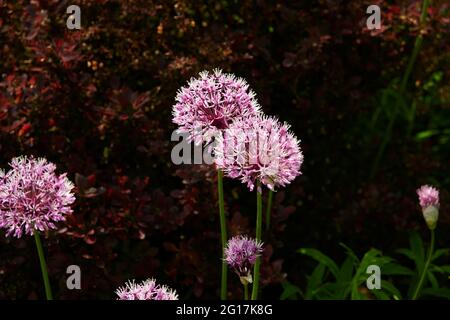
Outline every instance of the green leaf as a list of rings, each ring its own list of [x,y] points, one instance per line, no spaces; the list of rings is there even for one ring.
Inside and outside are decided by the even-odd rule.
[[[328,282],[323,285],[317,295],[317,298],[323,300],[340,300],[345,299],[349,292],[350,283],[334,283]]]
[[[327,299],[338,300],[344,300],[350,295],[351,291],[351,282],[353,274],[354,266],[353,258],[348,256],[347,257],[339,268],[337,274],[335,283],[331,283],[329,282],[323,285],[320,291],[318,296],[322,296]]]
[[[433,267],[437,267],[437,268],[436,272],[437,271],[441,273],[446,273],[450,274],[450,265],[438,266],[433,265]]]
[[[436,278],[431,271],[428,270],[427,274],[428,280],[429,280],[431,285],[433,289],[439,288],[439,286],[438,282]]]
[[[343,243],[339,243],[339,245],[343,247],[346,251],[348,255],[348,256],[352,258],[353,262],[355,265],[359,265],[360,264],[360,260],[359,259],[354,252],[354,251],[347,246]]]
[[[311,257],[320,263],[321,263],[328,267],[331,273],[336,277],[338,273],[339,269],[336,263],[329,257],[325,255],[318,250],[311,248],[302,248],[297,252],[301,252],[300,253]]]
[[[439,132],[436,130],[427,130],[425,131],[424,131],[417,133],[415,139],[418,140],[424,140],[433,136],[434,135],[435,135]]]
[[[371,293],[375,296],[377,300],[391,300],[390,296],[388,294],[381,290],[372,290]]]
[[[352,257],[348,256],[344,262],[341,266],[339,270],[338,275],[336,278],[337,279],[337,283],[350,283],[352,278],[353,270],[354,266]]]
[[[381,286],[382,290],[390,294],[390,295],[393,299],[398,300],[402,298],[401,292],[391,283],[385,280],[381,280]]]
[[[305,299],[308,300],[313,299],[316,294],[320,289],[320,285],[321,286],[323,282],[323,278],[325,273],[326,267],[324,264],[319,264],[314,270],[311,276],[307,277],[308,278],[308,282],[307,289],[305,295]]]
[[[421,290],[421,295],[426,296],[432,296],[437,297],[450,299],[450,289],[446,288],[426,288]]]
[[[402,95],[401,96],[392,84],[391,86],[383,90],[382,89],[381,97],[380,101],[381,107],[387,116],[389,118],[393,117],[396,112],[399,111],[397,108],[401,108],[405,106],[405,101]]]
[[[442,256],[448,256],[450,252],[450,249],[440,249],[436,250],[433,254],[431,262],[432,261],[433,261],[441,257]]]
[[[425,252],[422,239],[421,238],[418,233],[413,233],[410,237],[410,245],[411,249],[414,254],[414,260],[416,264],[417,270],[418,268],[419,274],[423,270],[425,262],[424,263],[425,257]]]
[[[396,250],[396,252],[405,256],[410,259],[410,260],[415,261],[415,256],[413,252],[411,250],[402,248],[403,249],[400,249]]]
[[[384,265],[383,264],[382,273],[384,275],[406,275],[410,276],[414,275],[414,271],[409,268],[406,267],[396,263],[388,263]]]
[[[352,300],[357,299],[366,299],[367,297],[360,292],[360,286],[366,281],[368,276],[367,273],[367,267],[370,265],[378,265],[379,267],[387,261],[387,259],[383,259],[379,250],[372,248],[364,254],[360,264],[357,266],[355,274],[352,280],[352,295],[351,293]]]
[[[282,283],[283,291],[280,297],[280,300],[288,300],[286,299],[293,300],[298,299],[299,294],[301,297],[303,294],[299,287],[296,286],[287,281],[285,281]]]
[[[443,274],[441,273],[445,273],[444,268],[443,270],[440,266],[434,265],[430,265],[429,267],[429,271],[433,272],[437,272]]]

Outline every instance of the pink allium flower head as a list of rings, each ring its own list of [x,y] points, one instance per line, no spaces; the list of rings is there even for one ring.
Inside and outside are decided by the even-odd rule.
[[[216,135],[218,131],[228,128],[232,121],[236,119],[254,116],[260,112],[260,107],[255,98],[255,93],[249,89],[247,82],[243,78],[238,78],[231,74],[227,74],[216,68],[212,73],[205,71],[201,72],[198,78],[191,78],[187,86],[181,88],[178,92],[176,98],[176,102],[173,108],[173,122],[179,126],[178,133],[188,133],[188,141],[194,141],[196,145],[210,142],[212,137]]]
[[[222,169],[230,178],[238,178],[252,190],[255,184],[258,180],[272,190],[280,186],[285,186],[295,179],[301,173],[300,168],[303,162],[303,155],[299,146],[299,141],[289,129],[289,125],[280,123],[275,117],[271,117],[259,115],[255,117],[247,119],[239,119],[233,122],[228,129],[216,137],[215,156],[215,162],[218,168]]]
[[[433,207],[439,208],[439,191],[435,188],[431,186],[427,185],[424,185],[417,189],[417,193],[419,198],[420,204],[420,206],[424,209],[430,206],[435,206]]]
[[[175,290],[173,290],[166,286],[161,286],[155,290],[155,295],[153,300],[178,300],[178,296]]]
[[[418,196],[423,215],[428,226],[432,231],[436,227],[439,215],[439,205],[440,207],[439,198],[439,192],[436,188],[426,185],[422,185],[417,191]]]
[[[132,280],[128,281],[125,286],[115,290],[119,300],[178,300],[178,296],[176,292],[172,290],[165,286],[157,285],[154,279],[149,279],[137,284]]]
[[[67,179],[66,174],[57,175],[55,172],[56,166],[42,158],[36,159],[32,157],[19,157],[13,159],[10,163],[11,169],[6,173],[0,170],[0,228],[7,228],[7,236],[12,235],[19,238],[24,234],[33,235],[35,230],[42,231],[56,228],[55,223],[59,221],[64,221],[66,215],[71,214],[72,210],[70,206],[76,200],[72,191],[74,187],[72,183]]]
[[[261,255],[263,251],[263,244],[253,239],[248,238],[245,236],[240,235],[232,238],[228,241],[225,250],[225,260],[230,267],[241,277],[241,282],[243,278],[244,279],[248,279],[248,282],[251,282],[251,267],[255,264],[257,257]]]

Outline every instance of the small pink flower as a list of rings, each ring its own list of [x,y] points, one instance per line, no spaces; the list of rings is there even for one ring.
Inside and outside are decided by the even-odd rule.
[[[432,231],[436,227],[439,215],[439,205],[440,207],[439,198],[439,192],[436,188],[426,185],[422,185],[417,191],[418,196],[423,215],[428,226]]]
[[[255,263],[257,258],[262,254],[263,250],[263,244],[259,242],[254,239],[248,238],[245,236],[240,235],[232,238],[228,241],[225,250],[225,260],[230,267],[240,276],[242,282],[244,279],[247,283],[251,283],[251,268]]]
[[[149,279],[137,284],[136,284],[134,280],[131,280],[126,283],[124,287],[121,287],[115,291],[118,297],[118,300],[178,300],[178,296],[176,292],[165,286],[157,285],[154,279]]]
[[[67,179],[66,174],[57,175],[55,172],[56,166],[42,158],[36,159],[32,157],[19,157],[12,159],[10,164],[11,168],[7,173],[0,170],[0,228],[7,229],[7,236],[12,235],[19,238],[24,234],[33,235],[35,230],[44,231],[56,228],[55,222],[65,221],[65,216],[72,213],[70,205],[74,203],[75,199],[73,192],[74,185]]]
[[[435,188],[431,186],[427,185],[424,185],[417,189],[417,193],[419,198],[420,204],[420,206],[424,209],[430,206],[435,206],[433,207],[439,208],[440,204],[439,203],[439,191]]]

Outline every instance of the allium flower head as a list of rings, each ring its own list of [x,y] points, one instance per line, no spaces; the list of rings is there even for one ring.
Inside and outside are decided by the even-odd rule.
[[[417,191],[418,196],[423,215],[426,222],[428,226],[431,230],[435,228],[438,220],[439,214],[439,205],[440,207],[439,198],[439,192],[436,188],[426,185],[422,185]]]
[[[225,129],[236,119],[254,116],[260,112],[260,107],[255,98],[255,93],[250,90],[246,81],[231,74],[227,74],[216,68],[212,73],[205,71],[201,72],[198,78],[191,78],[187,86],[182,87],[178,92],[176,98],[176,102],[173,108],[173,122],[179,125],[178,133],[188,133],[188,141],[193,141],[198,145],[209,142],[216,135],[218,131]]]
[[[231,178],[238,178],[252,190],[255,184],[258,180],[272,190],[280,186],[285,186],[295,179],[301,173],[300,168],[303,162],[303,155],[299,146],[299,141],[289,129],[289,125],[280,123],[275,117],[271,117],[261,115],[248,119],[240,119],[233,122],[227,130],[217,137],[215,149],[215,164],[221,169]]]
[[[257,257],[261,255],[263,251],[263,244],[253,239],[248,238],[245,236],[240,235],[232,238],[228,241],[225,250],[225,260],[230,267],[239,275],[242,281],[247,281],[247,283],[251,283],[251,267],[255,264]]]
[[[55,172],[56,166],[42,158],[36,159],[32,157],[20,157],[12,159],[10,164],[11,168],[7,173],[0,170],[0,228],[7,228],[7,236],[12,235],[19,238],[24,234],[33,235],[35,230],[42,231],[56,228],[55,223],[59,221],[64,221],[66,215],[71,214],[72,210],[70,206],[75,200],[74,194],[72,193],[73,185],[67,178],[65,174],[57,175]]]
[[[435,188],[431,186],[427,185],[424,185],[417,189],[418,198],[419,196],[420,205],[422,208],[426,208],[430,206],[433,206],[439,208],[439,191]]]
[[[178,296],[176,291],[164,286],[157,285],[154,279],[149,279],[137,284],[132,280],[128,281],[125,286],[115,290],[119,300],[178,300]]]

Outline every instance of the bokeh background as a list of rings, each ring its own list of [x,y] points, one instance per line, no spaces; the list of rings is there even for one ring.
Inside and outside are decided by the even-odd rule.
[[[421,1],[326,1],[236,1],[139,1],[86,0],[82,1],[0,1],[0,167],[6,168],[10,158],[24,154],[47,157],[78,186],[74,214],[44,241],[52,285],[57,299],[114,299],[114,290],[128,279],[154,277],[178,290],[181,299],[216,299],[218,295],[220,251],[215,172],[212,166],[198,165],[177,166],[171,163],[172,135],[171,109],[177,89],[198,72],[218,67],[248,80],[265,112],[290,123],[301,142],[305,158],[302,176],[275,194],[272,230],[264,234],[266,249],[262,271],[263,299],[279,299],[286,281],[302,288],[315,263],[296,252],[301,247],[315,247],[339,261],[343,255],[341,241],[361,254],[373,247],[389,254],[407,244],[410,231],[427,232],[414,189],[427,182],[441,188],[441,211],[436,246],[448,247],[450,239],[450,89],[450,29],[449,4],[445,1],[432,1],[424,27],[419,26]],[[40,270],[32,238],[6,238],[0,230],[0,299],[43,299]],[[225,196],[230,235],[243,233],[254,234],[256,196],[238,182],[225,179]],[[82,290],[66,290],[66,268],[73,263],[82,268]],[[382,8],[382,30],[366,29],[366,8],[373,3]],[[82,30],[66,29],[66,8],[73,3],[81,7]],[[423,42],[403,91],[401,85],[419,33]],[[230,273],[230,298],[241,298],[239,279]],[[446,277],[440,285],[450,286]]]

